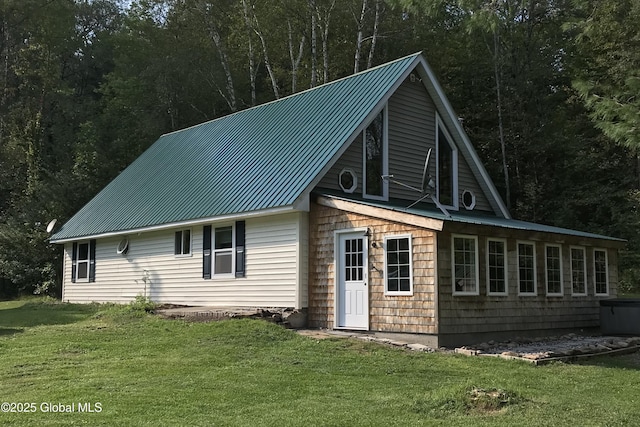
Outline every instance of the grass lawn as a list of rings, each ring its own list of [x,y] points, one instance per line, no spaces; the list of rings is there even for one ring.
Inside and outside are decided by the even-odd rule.
[[[262,321],[236,320],[213,323],[191,323],[162,319],[125,307],[63,304],[39,300],[0,302],[0,402],[13,402],[37,411],[29,413],[0,413],[0,425],[134,425],[138,426],[213,425],[291,426],[306,425],[401,425],[608,426],[637,424],[640,413],[640,369],[638,354],[599,359],[581,364],[558,364],[536,367],[520,362],[442,354],[417,353],[341,337],[319,341]],[[51,404],[73,405],[74,413],[42,412]],[[471,393],[475,388],[494,393]],[[77,412],[82,408],[101,412]]]

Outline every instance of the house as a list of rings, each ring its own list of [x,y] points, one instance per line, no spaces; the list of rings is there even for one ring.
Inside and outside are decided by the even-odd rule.
[[[513,220],[422,54],[415,54],[294,95],[163,136],[88,203],[50,238],[64,247],[63,300],[74,302],[108,301],[125,303],[142,294],[157,302],[191,305],[306,308],[309,326],[385,333],[418,334],[432,345],[453,345],[492,338],[556,333],[599,326],[599,299],[616,296],[618,249],[624,244],[621,239]]]

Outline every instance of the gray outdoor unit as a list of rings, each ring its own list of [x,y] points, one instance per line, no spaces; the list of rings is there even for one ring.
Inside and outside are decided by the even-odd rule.
[[[600,321],[601,331],[603,335],[635,335],[640,336],[640,299],[607,299],[600,301]]]

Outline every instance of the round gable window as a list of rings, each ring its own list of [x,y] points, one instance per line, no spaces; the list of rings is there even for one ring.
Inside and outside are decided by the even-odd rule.
[[[468,210],[471,210],[475,207],[476,203],[476,197],[474,193],[470,190],[466,189],[467,190],[464,190],[461,196],[463,206]]]
[[[350,169],[343,169],[339,175],[339,184],[342,190],[346,193],[353,193],[357,187],[357,177],[354,171]]]

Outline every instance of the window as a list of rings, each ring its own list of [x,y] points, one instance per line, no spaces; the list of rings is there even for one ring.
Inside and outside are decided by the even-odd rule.
[[[214,228],[210,225],[203,226],[203,279],[212,279],[212,276],[216,276],[225,277],[233,275],[238,278],[245,277],[246,263],[245,243],[246,237],[246,225],[245,221],[236,221],[234,225],[223,226]]]
[[[382,179],[382,176],[387,174],[388,164],[388,151],[386,133],[386,110],[384,110],[376,116],[372,122],[363,133],[364,178],[363,187],[363,196],[369,198],[384,200],[388,199],[388,183]]]
[[[563,296],[562,273],[562,250],[560,245],[552,245],[550,244],[545,246],[545,261],[546,283],[546,292],[548,296]]]
[[[474,236],[452,235],[452,243],[453,295],[479,295],[478,279],[479,275],[478,268],[478,239]]]
[[[191,255],[191,231],[188,229],[175,232],[175,243],[174,248],[175,246],[174,253],[176,255]]]
[[[233,226],[226,226],[224,227],[217,227],[214,231],[214,241],[213,245],[214,249],[214,275],[228,274],[232,274],[234,266],[233,258],[234,254],[233,243]]]
[[[594,252],[594,275],[595,291],[595,295],[600,295],[604,296],[608,295],[608,267],[607,250],[595,249]]]
[[[506,241],[501,239],[487,239],[487,287],[488,295],[507,295],[507,274],[506,251]]]
[[[524,242],[518,242],[518,273],[519,295],[529,296],[533,296],[537,294],[536,285],[536,269],[535,248],[535,244]]]
[[[353,193],[357,187],[357,177],[354,171],[350,169],[343,169],[339,175],[339,184],[344,193]]]
[[[89,273],[89,260],[90,262],[89,254],[89,243],[78,243],[77,268],[77,275],[76,277],[78,281],[88,281]]]
[[[91,240],[87,242],[74,242],[72,246],[72,261],[71,282],[95,282],[95,262],[96,240]]]
[[[406,236],[399,236],[385,237],[384,241],[385,255],[385,293],[389,295],[412,295],[412,252],[411,235]]]
[[[437,154],[437,188],[438,200],[442,205],[458,209],[457,186],[457,151],[454,146],[451,139],[438,117],[437,121],[437,134],[436,138]]]
[[[580,247],[571,247],[571,272],[572,294],[576,296],[587,295],[586,280],[586,272],[585,249]]]

